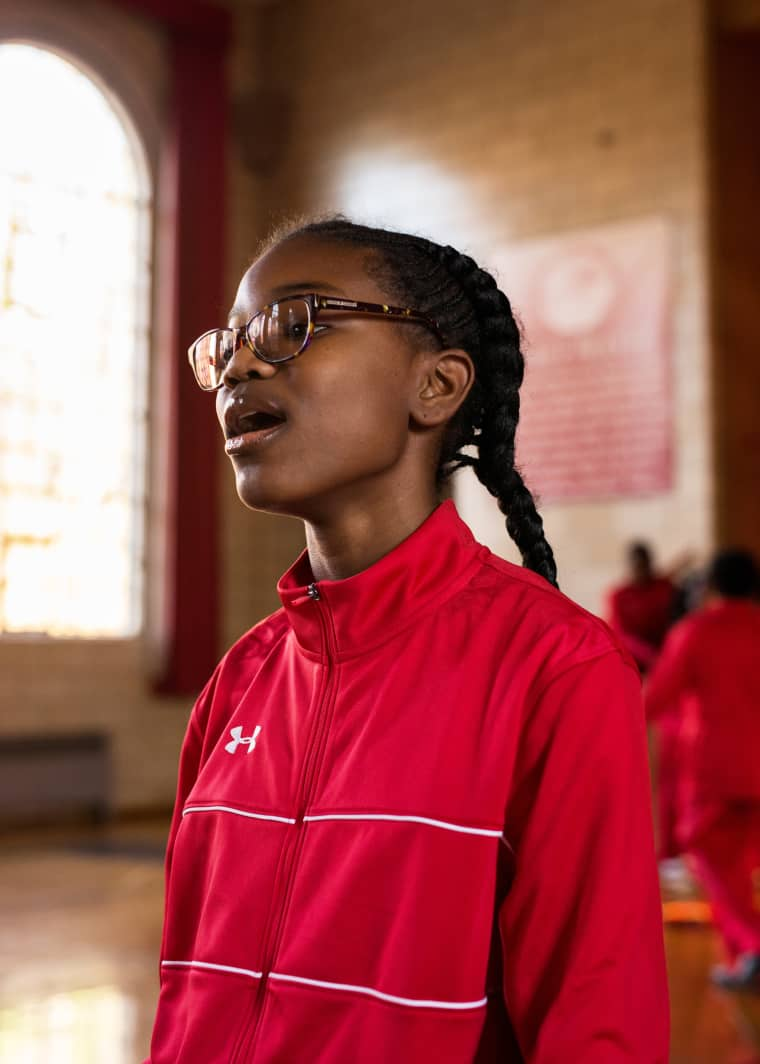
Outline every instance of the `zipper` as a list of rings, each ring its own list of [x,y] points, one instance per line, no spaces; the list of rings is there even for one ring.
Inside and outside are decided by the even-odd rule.
[[[276,901],[265,932],[262,971],[249,1019],[244,1028],[231,1058],[231,1064],[241,1064],[244,1047],[249,1046],[245,1060],[252,1061],[259,1030],[270,974],[280,947],[287,912],[304,841],[304,820],[321,767],[333,706],[335,664],[334,660],[336,645],[331,621],[316,582],[307,586],[307,595],[316,605],[321,625],[326,664],[311,734],[311,738],[305,754],[299,786],[295,824],[290,826],[290,836],[285,842],[277,878],[281,883],[275,893],[275,898],[282,898],[278,906]]]

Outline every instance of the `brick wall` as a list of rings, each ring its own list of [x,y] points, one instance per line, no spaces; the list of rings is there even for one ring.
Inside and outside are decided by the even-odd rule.
[[[109,735],[113,757],[113,800],[118,809],[163,806],[173,801],[179,751],[193,696],[174,698],[152,696],[146,679],[152,669],[148,641],[83,641],[14,636],[0,639],[0,735],[98,730]],[[167,71],[163,37],[148,20],[131,17],[103,0],[83,0],[75,12],[64,0],[35,0],[22,11],[12,0],[0,0],[0,37],[20,38],[59,48],[84,62],[121,98],[139,129],[155,175],[166,95]],[[220,507],[223,584],[221,653],[241,633],[277,606],[275,579],[304,546],[301,523],[247,512],[238,501],[220,436],[219,459],[223,466]],[[262,180],[249,172],[233,153],[229,175],[230,227],[228,284],[231,304],[241,267],[249,257],[259,229]],[[244,5],[240,13],[230,65],[231,80],[239,93],[253,84],[250,57],[256,46],[258,11]],[[161,517],[160,496],[155,494],[150,513]],[[161,441],[153,440],[154,457],[160,452]],[[149,571],[149,579],[160,580],[160,574]],[[160,418],[151,422],[160,430]]]
[[[173,793],[178,752],[187,717],[188,699],[160,699],[150,696],[146,682],[148,648],[140,641],[83,641],[13,636],[0,637],[0,732],[4,734],[40,734],[87,730],[103,731],[110,736],[113,758],[113,800],[119,808],[167,804]],[[141,134],[149,165],[155,172],[166,90],[166,64],[162,38],[145,22],[95,0],[84,0],[73,9],[61,0],[38,0],[22,7],[10,0],[0,0],[0,37],[23,39],[58,49],[83,63],[122,99]]]
[[[667,555],[688,544],[703,549],[711,538],[705,317],[703,28],[700,4],[686,0],[645,0],[613,5],[597,0],[558,4],[542,0],[484,0],[480,3],[388,0],[383,6],[349,0],[283,0],[272,8],[240,3],[231,69],[235,108],[235,147],[230,175],[229,300],[259,236],[285,211],[319,208],[342,209],[419,230],[468,248],[487,262],[490,249],[516,240],[660,212],[672,219],[676,240],[675,316],[677,479],[672,494],[639,502],[546,507],[546,516],[567,591],[593,607],[616,572],[622,543],[631,535],[649,535]],[[177,755],[191,699],[155,699],[145,692],[145,648],[140,643],[98,644],[0,639],[0,727],[4,733],[102,727],[114,738],[117,804],[124,808],[172,801]],[[304,543],[299,523],[247,512],[239,502],[220,440],[224,646],[277,605],[274,583]],[[156,120],[163,98],[162,42],[145,21],[120,19],[119,54],[110,55],[104,5],[89,1],[81,7],[91,45],[106,64],[140,60],[140,106]],[[459,488],[464,513],[482,537],[500,549],[506,542],[498,516],[488,500]],[[0,31],[3,13],[18,5],[0,0]]]

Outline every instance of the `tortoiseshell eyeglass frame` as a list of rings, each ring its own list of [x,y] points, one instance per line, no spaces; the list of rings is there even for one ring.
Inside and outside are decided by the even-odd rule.
[[[320,310],[365,314],[390,320],[420,324],[430,329],[442,344],[445,342],[437,322],[425,314],[408,308],[328,296],[315,293],[297,293],[280,298],[265,306],[248,320],[243,327],[210,330],[200,336],[188,349],[188,357],[198,384],[204,390],[215,391],[224,383],[221,377],[218,384],[208,387],[202,384],[195,367],[195,351],[198,344],[207,337],[215,333],[228,332],[233,333],[233,348],[230,359],[244,343],[261,360],[270,364],[280,364],[292,360],[302,354],[308,347],[314,335],[314,326]],[[270,358],[255,345],[253,324],[278,304],[295,300],[303,301],[308,309],[308,324],[306,334],[298,349],[293,353],[278,359]]]

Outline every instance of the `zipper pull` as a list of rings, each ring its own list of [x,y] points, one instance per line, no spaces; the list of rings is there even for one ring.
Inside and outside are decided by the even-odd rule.
[[[308,584],[307,593],[310,598],[315,601],[320,601],[320,593],[316,583],[313,583],[309,585]]]

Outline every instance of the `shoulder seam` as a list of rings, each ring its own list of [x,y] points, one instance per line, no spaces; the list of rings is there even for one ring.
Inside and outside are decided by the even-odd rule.
[[[561,679],[578,667],[589,664],[602,658],[612,655],[619,657],[622,664],[632,670],[640,680],[640,675],[632,663],[622,649],[612,644],[606,648],[592,652],[568,665],[550,677],[546,681],[533,697],[533,702],[538,702],[546,693],[550,686],[556,681]]]
[[[258,647],[262,642],[266,643],[267,638],[271,639],[271,645],[276,645],[289,629],[284,609],[280,608],[259,621],[240,635],[229,647],[219,663],[223,666],[227,659],[235,652],[247,653],[250,648],[242,645],[248,643]]]
[[[511,566],[519,571],[515,573],[503,570],[491,559],[504,561],[508,565],[512,564],[493,555],[489,548],[482,545],[483,551],[482,564],[505,576],[510,580],[532,588],[552,598],[557,594],[576,611],[593,623],[594,627],[609,639],[609,628],[605,621],[587,609],[541,578],[542,582],[546,586],[536,585],[531,581],[522,579],[519,566]],[[615,650],[619,649],[612,640],[609,650]]]
[[[274,625],[272,627],[272,637],[271,642],[265,644],[264,649],[265,649],[264,658],[268,658],[271,653],[278,647],[280,643],[287,635],[290,630],[289,624],[285,623],[279,633]],[[245,639],[246,635],[250,635],[256,628],[250,630],[241,638]],[[265,618],[261,624],[277,615],[271,615],[271,618]]]

